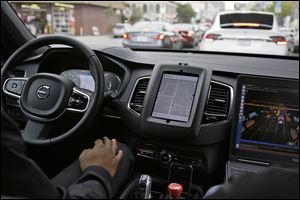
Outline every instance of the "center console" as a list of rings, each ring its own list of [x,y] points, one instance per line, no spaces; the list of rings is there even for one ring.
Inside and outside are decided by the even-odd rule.
[[[136,152],[138,157],[150,159],[157,162],[166,167],[169,167],[171,163],[176,162],[174,163],[179,163],[193,166],[194,168],[199,167],[202,165],[202,161],[203,160],[198,157],[196,158],[191,156],[181,155],[175,153],[167,150],[165,149],[159,148],[153,145],[147,144],[138,144],[137,152]]]
[[[229,156],[229,160],[226,164],[225,181],[246,174],[253,174],[262,173],[273,168],[278,168],[282,171],[297,171],[299,166],[299,80],[249,76],[238,76],[235,98],[235,113],[232,118],[233,122]],[[140,134],[145,138],[164,140],[168,140],[168,143],[188,144],[200,134],[201,121],[206,101],[210,72],[202,68],[165,65],[159,65],[155,69],[149,84],[139,124]],[[204,179],[195,176],[201,169],[205,170],[207,161],[199,156],[193,156],[175,149],[171,150],[163,146],[163,141],[159,147],[152,144],[141,143],[137,144],[137,155],[144,169],[146,165],[153,166],[154,162],[159,166],[151,171],[159,171],[162,180],[153,182],[154,187],[160,186],[153,190],[157,198],[169,198],[167,190],[169,184],[175,182],[183,186],[182,197],[187,198],[202,197],[202,187],[193,183],[193,179]]]
[[[150,175],[152,179],[152,196],[155,198],[168,198],[171,196],[175,197],[179,196],[187,199],[202,197],[202,188],[193,181],[194,174],[198,175],[199,169],[203,168],[203,161],[200,155],[196,156],[190,155],[186,152],[184,153],[165,146],[153,143],[149,145],[147,137],[157,141],[163,140],[167,140],[169,144],[186,144],[198,137],[200,131],[200,127],[210,85],[211,74],[211,70],[197,66],[193,66],[186,63],[179,63],[175,64],[164,64],[156,65],[153,71],[144,100],[143,107],[140,117],[138,134],[147,140],[136,145],[137,165],[142,173]],[[139,175],[133,180],[135,187],[131,191],[127,198],[134,198],[144,196],[141,192],[141,187],[138,183]],[[152,175],[155,171],[155,176]]]

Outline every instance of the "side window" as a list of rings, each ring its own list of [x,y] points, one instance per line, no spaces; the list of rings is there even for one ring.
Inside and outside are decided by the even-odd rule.
[[[164,31],[169,31],[168,26],[168,24],[164,24]]]
[[[143,6],[143,12],[146,13],[147,13],[147,5],[145,3]]]
[[[160,5],[158,3],[156,6],[156,13],[160,13]]]
[[[168,32],[173,32],[174,31],[174,27],[170,24],[166,24],[166,28]]]
[[[199,31],[199,27],[196,25],[193,26],[193,31],[198,32]]]

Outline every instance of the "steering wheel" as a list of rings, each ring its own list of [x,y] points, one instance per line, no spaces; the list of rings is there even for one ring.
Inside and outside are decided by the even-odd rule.
[[[21,110],[28,119],[27,123],[22,133],[23,140],[27,143],[35,145],[44,145],[56,143],[64,141],[73,137],[85,129],[101,107],[104,97],[104,75],[101,63],[95,53],[86,45],[68,36],[54,35],[49,35],[33,39],[22,46],[12,54],[1,69],[1,84],[3,92],[10,97],[18,98]],[[65,77],[60,75],[49,73],[38,73],[28,77],[22,78],[10,77],[8,72],[12,69],[15,63],[25,58],[35,50],[50,44],[58,44],[70,46],[84,55],[89,64],[89,68],[95,83],[94,94],[86,93],[76,86],[72,81]],[[69,112],[84,113],[78,123],[68,131],[52,138],[49,134],[51,131],[51,127],[55,125],[55,120],[64,120],[64,112]],[[1,95],[1,112],[6,112],[4,101],[4,95]]]

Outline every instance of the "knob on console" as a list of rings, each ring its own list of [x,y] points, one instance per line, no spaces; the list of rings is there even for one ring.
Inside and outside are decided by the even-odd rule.
[[[165,163],[169,163],[172,159],[172,157],[169,153],[163,152],[165,153],[162,153],[160,157],[161,161],[161,162]]]
[[[168,186],[168,190],[169,194],[172,199],[176,199],[180,198],[181,194],[183,190],[183,188],[181,184],[175,183],[170,183]]]

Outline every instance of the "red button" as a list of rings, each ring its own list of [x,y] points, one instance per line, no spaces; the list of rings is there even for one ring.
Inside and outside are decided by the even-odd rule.
[[[173,198],[175,198],[175,199],[180,197],[183,190],[183,188],[181,184],[175,183],[170,183],[168,186],[169,195]]]

